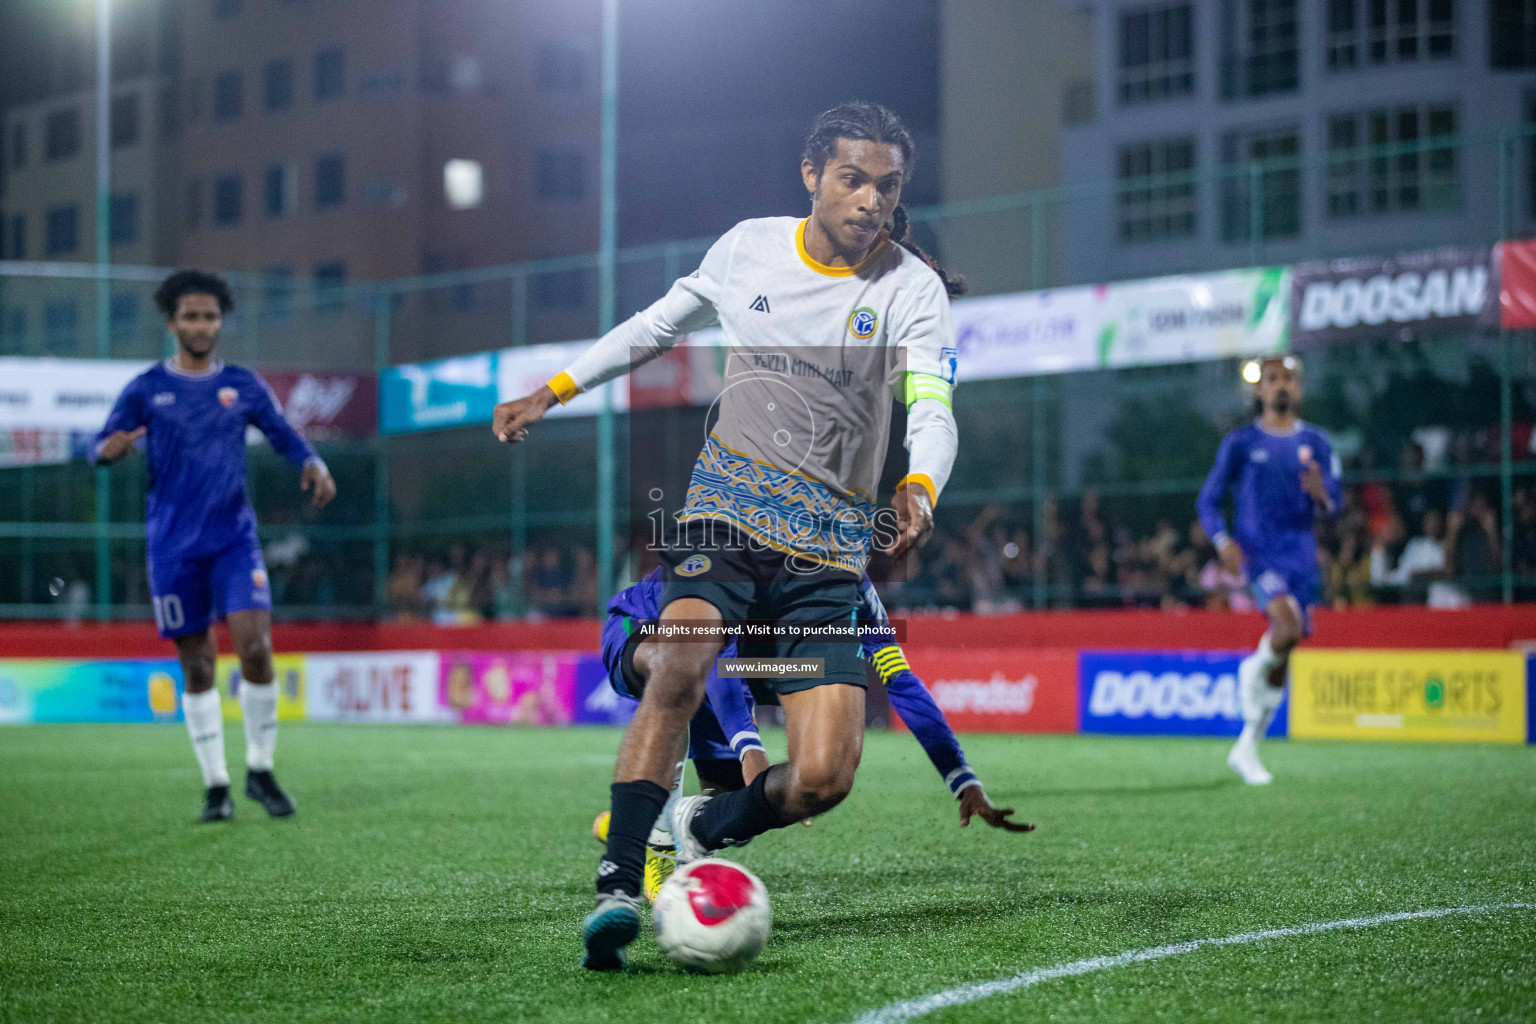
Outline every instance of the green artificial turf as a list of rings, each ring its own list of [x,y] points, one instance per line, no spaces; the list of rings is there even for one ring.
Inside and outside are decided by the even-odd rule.
[[[274,822],[241,796],[234,823],[194,826],[201,791],[184,730],[171,727],[43,726],[0,729],[0,1021],[397,1021],[844,1022],[897,1001],[1071,961],[1171,943],[1365,915],[1536,899],[1536,751],[1529,748],[1303,742],[1265,745],[1275,785],[1246,789],[1226,770],[1219,741],[965,736],[965,747],[995,796],[1040,825],[1030,836],[957,826],[955,805],[909,735],[871,734],[854,795],[826,818],[766,836],[732,855],[764,878],[774,900],[775,932],[759,962],[741,976],[703,978],[676,970],[643,932],[627,974],[594,976],[577,968],[579,922],[589,908],[598,850],[589,823],[606,802],[615,731],[305,725],[282,728],[278,772],[300,803],[296,818]],[[1055,980],[932,1014],[930,1021],[1359,1020],[1532,1020],[1536,1015],[1536,909],[1512,909],[1222,947]],[[228,734],[232,764],[243,746],[238,724]]]

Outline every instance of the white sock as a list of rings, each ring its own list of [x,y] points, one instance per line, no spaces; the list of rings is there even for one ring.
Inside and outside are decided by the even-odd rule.
[[[269,771],[273,769],[277,727],[277,687],[275,682],[259,685],[242,681],[239,691],[246,741],[248,769],[260,771]]]
[[[186,693],[183,699],[184,714],[195,755],[202,772],[205,787],[228,786],[229,778],[225,760],[222,710],[219,690],[215,687],[200,693]]]
[[[682,794],[684,784],[686,761],[680,761],[675,765],[674,781],[667,800],[653,829],[649,840],[652,845],[671,846],[672,842],[670,827],[672,806]]]
[[[1255,652],[1255,656],[1261,671],[1267,682],[1268,675],[1281,660],[1280,656],[1273,650],[1270,634],[1266,631],[1261,638]]]

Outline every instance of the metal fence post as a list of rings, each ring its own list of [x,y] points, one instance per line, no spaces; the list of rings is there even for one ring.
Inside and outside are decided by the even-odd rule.
[[[1030,257],[1029,286],[1032,290],[1046,287],[1045,263],[1047,259],[1046,251],[1047,243],[1043,211],[1044,202],[1042,192],[1036,191],[1029,195],[1029,208],[1031,253]]]
[[[383,432],[376,431],[373,438],[374,482],[374,518],[372,534],[373,596],[376,617],[382,618],[388,614],[390,521],[388,448]],[[375,335],[374,372],[376,385],[381,382],[382,371],[390,364],[392,293],[388,287],[380,287],[374,292],[375,314]]]
[[[1048,587],[1049,559],[1040,557],[1044,550],[1045,538],[1045,522],[1044,505],[1047,481],[1045,463],[1046,459],[1044,397],[1045,378],[1038,375],[1030,379],[1032,485],[1034,529],[1035,534],[1032,555],[1037,561],[1037,570],[1032,574],[1033,582],[1032,604],[1038,610],[1046,607],[1049,595]]]
[[[512,445],[511,460],[511,546],[512,564],[509,568],[512,590],[512,610],[515,618],[522,618],[526,607],[526,575],[529,570],[527,552],[527,519],[526,444]],[[515,572],[511,572],[512,566],[517,567]]]
[[[511,280],[511,347],[521,347],[528,344],[528,295],[529,281],[526,269],[519,267],[513,274]]]
[[[1249,266],[1259,266],[1264,224],[1262,197],[1263,167],[1261,162],[1249,162],[1248,168],[1249,218]]]

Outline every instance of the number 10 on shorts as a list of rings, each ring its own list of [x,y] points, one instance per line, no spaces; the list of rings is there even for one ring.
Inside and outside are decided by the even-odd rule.
[[[185,622],[184,612],[179,597],[173,594],[151,598],[155,620],[158,628],[163,632],[181,628]]]

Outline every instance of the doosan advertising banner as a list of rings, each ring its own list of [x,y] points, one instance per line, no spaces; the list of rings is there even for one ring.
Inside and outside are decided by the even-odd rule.
[[[1496,324],[1498,303],[1495,285],[1491,279],[1491,254],[1488,248],[1445,248],[1390,257],[1362,257],[1301,264],[1292,269],[1293,346],[1302,346],[1433,330],[1464,328]]]
[[[1081,728],[1083,732],[1134,735],[1237,736],[1243,724],[1237,689],[1237,666],[1247,652],[1085,651],[1079,653],[1079,684],[1081,688]],[[1283,700],[1266,736],[1277,737],[1286,735],[1287,709]]]

